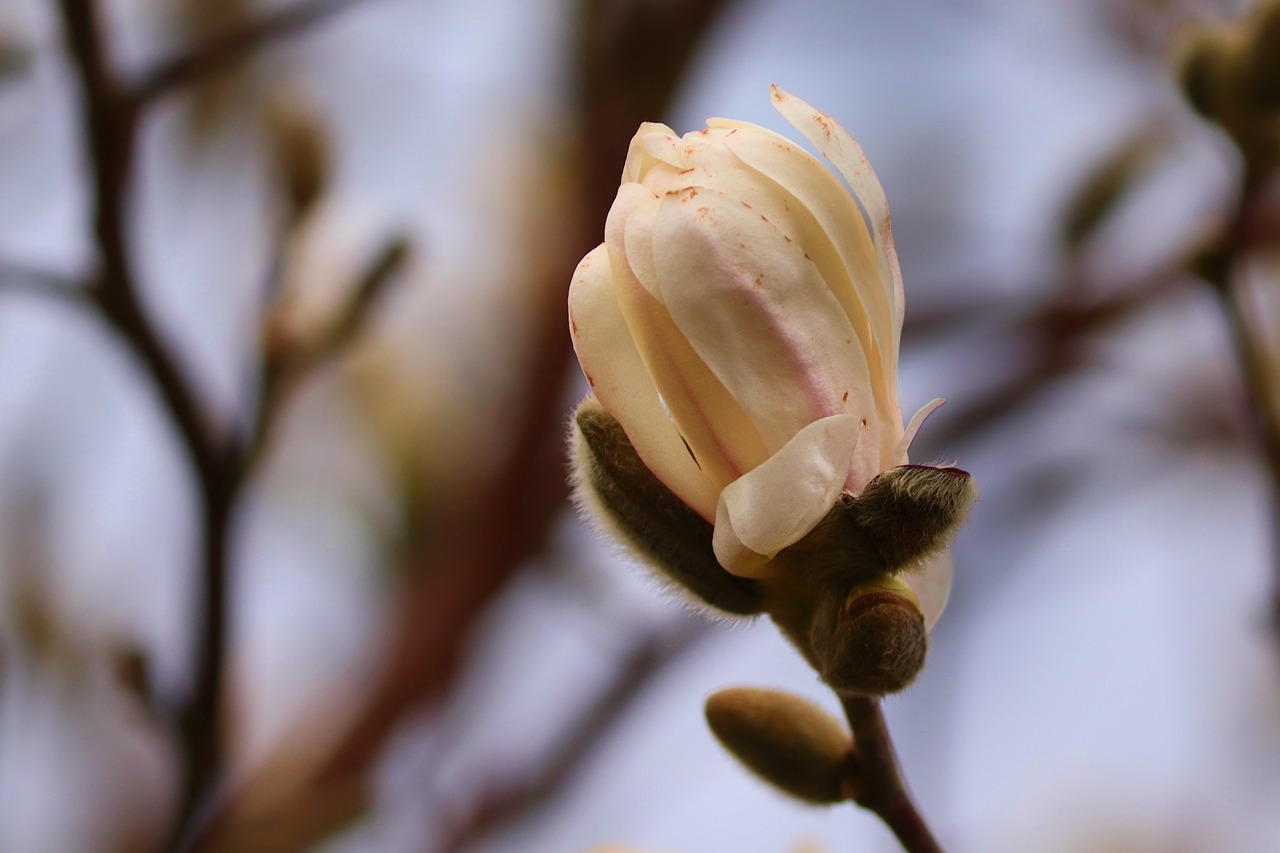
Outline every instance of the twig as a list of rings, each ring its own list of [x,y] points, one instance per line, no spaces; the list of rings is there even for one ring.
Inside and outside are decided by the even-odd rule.
[[[347,349],[365,327],[372,310],[409,257],[410,245],[406,237],[396,237],[388,241],[356,283],[348,301],[341,310],[332,327],[316,341],[307,343],[300,349],[286,348],[279,352],[268,342],[267,351],[262,363],[260,407],[246,453],[250,468],[269,443],[280,414],[302,382],[318,368]]]
[[[860,806],[876,814],[896,836],[907,853],[942,853],[942,849],[933,836],[912,800],[901,775],[897,758],[878,699],[862,696],[841,696],[842,705],[853,733],[855,749],[851,766],[851,783],[854,801]]]
[[[944,410],[927,432],[930,443],[948,448],[970,437],[979,430],[1022,406],[1053,382],[1076,371],[1087,363],[1080,346],[1088,336],[1104,332],[1144,310],[1186,283],[1194,258],[1204,246],[1198,242],[1193,252],[1183,252],[1124,287],[1115,288],[1073,283],[1059,288],[1066,296],[1024,311],[1008,312],[1001,320],[998,308],[987,306],[960,307],[926,314],[914,320],[909,319],[903,334],[932,335],[951,330],[989,327],[995,314],[995,328],[989,334],[1004,334],[1010,342],[1026,341],[1032,351],[1019,364],[1016,372],[986,393],[949,412]],[[1101,291],[1115,295],[1084,301],[1073,294]]]
[[[192,389],[140,303],[127,244],[126,226],[138,114],[135,101],[122,91],[108,63],[94,3],[83,0],[59,0],[73,64],[82,88],[94,191],[93,222],[100,267],[88,290],[93,303],[138,359],[158,391],[196,475],[203,519],[200,628],[196,644],[193,693],[176,713],[186,763],[179,826],[194,809],[199,796],[217,771],[217,699],[220,694],[225,623],[225,577],[231,504],[238,481],[234,445],[224,445],[214,438]]]
[[[219,769],[218,723],[223,677],[228,607],[226,579],[233,508],[250,460],[243,442],[236,436],[216,436],[187,377],[140,302],[128,244],[127,227],[137,132],[142,109],[153,97],[243,57],[267,41],[293,33],[349,4],[352,0],[306,3],[265,19],[238,32],[212,40],[201,49],[163,65],[133,89],[122,84],[110,66],[95,4],[89,0],[58,0],[72,65],[82,89],[84,121],[93,185],[93,228],[100,264],[86,291],[94,306],[136,356],[158,392],[194,471],[202,516],[202,556],[198,585],[199,605],[192,691],[175,713],[185,764],[174,838],[182,835]]]
[[[1220,248],[1210,256],[1201,269],[1204,277],[1218,295],[1229,328],[1244,382],[1250,410],[1260,437],[1262,453],[1271,478],[1273,558],[1276,564],[1271,617],[1274,630],[1280,633],[1280,388],[1276,388],[1276,368],[1250,318],[1245,305],[1246,291],[1237,280],[1240,263],[1257,240],[1255,224],[1258,204],[1264,185],[1264,176],[1247,166],[1236,208],[1224,232]]]
[[[28,293],[33,295],[60,298],[81,298],[86,294],[81,282],[54,272],[0,259],[0,292]]]
[[[302,0],[285,9],[265,16],[238,29],[211,37],[187,53],[164,62],[140,78],[134,86],[133,93],[139,104],[143,104],[222,70],[253,55],[265,46],[302,31],[363,0]]]
[[[562,728],[565,735],[550,761],[529,778],[503,783],[479,797],[469,812],[453,822],[434,849],[438,853],[461,853],[496,832],[535,812],[538,807],[553,800],[615,726],[646,686],[668,665],[709,632],[707,622],[691,619],[675,634],[648,638],[638,642],[622,663],[613,679],[581,715]]]

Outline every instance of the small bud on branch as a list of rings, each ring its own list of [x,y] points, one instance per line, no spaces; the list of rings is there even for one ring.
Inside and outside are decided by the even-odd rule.
[[[734,687],[719,690],[707,700],[705,711],[708,725],[722,745],[755,774],[789,795],[813,804],[832,804],[849,798],[847,779],[853,744],[845,726],[815,704],[785,691],[748,687]]]

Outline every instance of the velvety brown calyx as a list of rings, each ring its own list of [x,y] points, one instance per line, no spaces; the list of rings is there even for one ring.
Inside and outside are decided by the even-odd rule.
[[[738,615],[759,614],[763,605],[763,592],[757,582],[727,573],[717,561],[712,546],[713,527],[662,484],[642,461],[616,418],[606,412],[594,398],[586,399],[575,414],[579,487],[588,489],[609,523],[639,555],[671,580],[714,608]]]

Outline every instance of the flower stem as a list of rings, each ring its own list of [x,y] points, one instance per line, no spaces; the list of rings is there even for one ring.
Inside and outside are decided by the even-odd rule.
[[[860,806],[876,814],[895,835],[907,853],[942,853],[942,849],[929,829],[914,803],[901,774],[898,761],[878,699],[860,695],[842,695],[841,702],[854,735],[855,751],[851,767],[851,784],[854,801]]]

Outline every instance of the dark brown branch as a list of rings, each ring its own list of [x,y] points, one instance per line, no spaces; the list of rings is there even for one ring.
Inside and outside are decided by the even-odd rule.
[[[528,362],[523,401],[516,407],[515,436],[492,477],[478,489],[474,503],[446,539],[419,557],[425,570],[402,618],[402,629],[389,654],[389,669],[381,688],[326,770],[327,777],[361,771],[405,711],[441,695],[452,681],[464,644],[481,612],[519,566],[541,546],[552,519],[566,496],[562,439],[564,413],[558,407],[571,371],[572,352],[566,328],[563,284],[543,289],[551,297],[530,320],[537,343]],[[698,43],[728,0],[673,0],[652,4],[615,3],[610,0],[584,0],[580,76],[583,86],[584,230],[565,270],[600,240],[600,228],[618,186],[618,162],[639,122],[661,115]]]
[[[134,96],[139,103],[147,102],[212,75],[252,56],[265,46],[300,32],[363,0],[302,0],[281,11],[269,14],[238,29],[210,37],[188,53],[166,61],[141,77],[134,88]]]
[[[216,775],[219,761],[217,722],[225,642],[227,542],[233,499],[241,478],[237,445],[215,437],[188,380],[140,302],[128,245],[127,223],[139,114],[137,100],[128,96],[111,70],[94,3],[85,0],[59,0],[72,64],[82,90],[84,119],[93,189],[93,230],[98,251],[98,269],[88,293],[103,317],[114,327],[150,378],[176,430],[194,471],[203,519],[202,560],[198,590],[200,598],[192,693],[176,713],[186,763],[178,826],[193,812],[200,796]]]
[[[492,790],[483,792],[470,811],[454,822],[434,849],[438,853],[461,853],[484,839],[533,813],[541,806],[553,800],[616,725],[646,686],[672,662],[708,633],[707,623],[690,619],[675,635],[648,638],[638,643],[620,666],[613,679],[581,715],[563,727],[562,743],[552,751],[552,759],[530,777],[501,783]]]
[[[842,696],[841,701],[853,733],[855,749],[851,764],[850,781],[854,801],[860,806],[876,814],[896,836],[907,853],[942,853],[942,849],[934,837],[914,804],[900,772],[898,759],[887,728],[879,699],[862,696]]]

